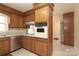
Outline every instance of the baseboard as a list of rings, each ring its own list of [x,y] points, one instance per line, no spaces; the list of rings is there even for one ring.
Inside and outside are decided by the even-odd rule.
[[[74,45],[72,44],[62,43],[65,45],[74,47]]]

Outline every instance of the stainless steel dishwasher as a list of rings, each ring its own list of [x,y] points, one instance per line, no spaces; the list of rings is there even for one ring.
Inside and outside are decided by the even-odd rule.
[[[11,51],[13,51],[19,48],[20,48],[20,46],[17,41],[18,37],[17,39],[17,36],[12,36],[11,39]]]

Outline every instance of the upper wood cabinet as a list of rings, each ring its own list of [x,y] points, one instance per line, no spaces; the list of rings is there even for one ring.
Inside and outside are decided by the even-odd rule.
[[[25,28],[29,28],[29,25],[26,25],[27,22],[35,21],[35,13],[33,9],[30,10],[24,13],[24,26]]]
[[[10,17],[10,22],[9,27],[12,28],[23,28],[24,24],[23,26],[23,17],[19,15],[13,14],[11,14]]]
[[[23,22],[23,17],[18,15],[17,18],[17,27],[19,28],[23,28],[24,27]]]
[[[17,26],[17,15],[15,14],[11,14],[10,17],[10,22],[9,27],[12,28],[16,28]]]
[[[36,20],[35,19],[35,11],[32,9],[24,13],[24,21],[29,22]]]
[[[40,8],[35,10],[35,22],[38,23],[46,23],[49,17],[49,14],[48,9],[50,9],[46,6],[47,7]]]
[[[26,25],[27,22],[35,21],[35,14],[33,13],[25,16],[24,17],[24,28],[29,28],[29,25]]]
[[[28,15],[24,17],[24,21],[29,22],[34,21],[34,17],[35,19],[34,14],[29,14],[31,15]]]
[[[27,21],[28,22],[34,21],[34,14],[31,14],[24,17],[24,26],[25,28],[29,28],[29,25],[26,25]]]
[[[7,38],[0,38],[0,55],[4,55],[9,53],[10,51],[10,38],[6,37]]]

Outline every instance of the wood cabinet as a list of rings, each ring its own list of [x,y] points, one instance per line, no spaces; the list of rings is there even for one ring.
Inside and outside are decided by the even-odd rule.
[[[49,18],[49,14],[48,9],[50,9],[46,6],[47,7],[40,8],[35,10],[35,22],[38,23],[46,23]]]
[[[10,51],[10,38],[0,38],[0,55],[4,55],[9,53]]]
[[[9,27],[12,28],[17,28],[17,15],[15,14],[11,14],[10,17],[10,22]]]
[[[53,39],[52,35],[53,37],[53,31],[52,33],[53,29],[52,26],[53,28],[53,7],[54,7],[53,3],[36,3],[32,5],[34,6],[33,7],[35,11],[35,22],[38,23],[47,23],[48,27],[48,55],[52,55],[53,49],[53,42],[52,37]]]
[[[35,14],[29,14],[31,15],[27,15],[24,17],[24,21],[29,22],[34,21],[35,16],[33,15]]]
[[[31,38],[30,37],[26,37],[26,47],[28,50],[32,50],[30,48],[31,41],[30,43],[31,39],[30,41]]]
[[[24,24],[23,26],[23,17],[19,15],[13,14],[11,14],[10,17],[10,22],[9,27],[12,28],[23,28]]]
[[[18,15],[17,18],[17,27],[19,28],[23,28],[24,26],[23,21],[23,17]]]
[[[24,28],[29,28],[30,26],[25,24],[28,22],[35,21],[35,13],[33,9],[30,10],[24,13]]]
[[[35,38],[31,37],[30,40],[30,50],[34,52],[35,52]]]
[[[26,49],[30,50],[34,52],[35,50],[35,46],[34,45],[35,41],[34,43],[35,40],[33,38],[26,36],[24,36],[22,40],[22,47]]]
[[[47,42],[41,41],[39,40],[45,40],[43,38],[39,39],[41,38],[30,37],[28,36],[24,36],[24,38],[22,40],[22,47],[36,53],[36,54],[44,56],[44,55],[48,55],[48,51],[47,48],[48,50]]]
[[[40,55],[45,56],[47,55],[47,43],[45,42],[39,41],[35,41],[35,49],[36,47],[35,52]]]
[[[25,36],[23,36],[19,42],[22,44],[21,46],[26,49],[27,49],[26,41],[27,43],[27,41]]]

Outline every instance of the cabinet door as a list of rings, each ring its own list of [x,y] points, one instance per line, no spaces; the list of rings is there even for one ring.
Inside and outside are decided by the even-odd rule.
[[[34,21],[35,17],[35,15],[34,14],[30,14],[24,17],[24,18],[26,22],[29,22]]]
[[[35,50],[35,41],[33,37],[26,36],[23,40],[22,43],[23,41],[23,47],[29,50],[34,52]]]
[[[28,15],[27,18],[27,22],[35,21],[34,20],[34,14],[30,14],[32,15]]]
[[[27,40],[26,37],[23,37],[22,40],[22,47],[26,49],[27,49],[27,45],[25,44],[27,44]]]
[[[30,50],[30,38],[26,36],[25,35],[22,39],[22,47],[26,49]]]
[[[32,38],[30,40],[30,50],[34,52],[35,52],[35,40],[36,39]]]
[[[8,38],[2,38],[2,40],[0,40],[0,55],[4,55],[9,53],[10,51],[10,39]]]
[[[35,50],[37,54],[42,55],[42,56],[47,55],[47,43],[39,41],[35,41],[35,46],[36,44],[35,48],[36,46],[36,50]]]
[[[17,20],[18,24],[17,22],[19,28],[23,28],[23,17],[21,16],[17,16]]]
[[[0,41],[0,56],[5,54],[3,45],[4,45],[2,41]]]
[[[17,15],[13,14],[11,14],[10,17],[10,22],[9,27],[14,28],[18,27],[17,26]]]
[[[35,22],[38,23],[46,23],[48,19],[49,16],[48,7],[43,7],[45,8],[42,8],[35,10]]]
[[[29,25],[26,25],[26,22],[30,22],[35,20],[35,14],[31,14],[24,17],[24,28],[29,28]]]
[[[31,50],[30,47],[30,38],[28,37],[26,37],[27,42],[26,43],[27,49],[30,50]]]

